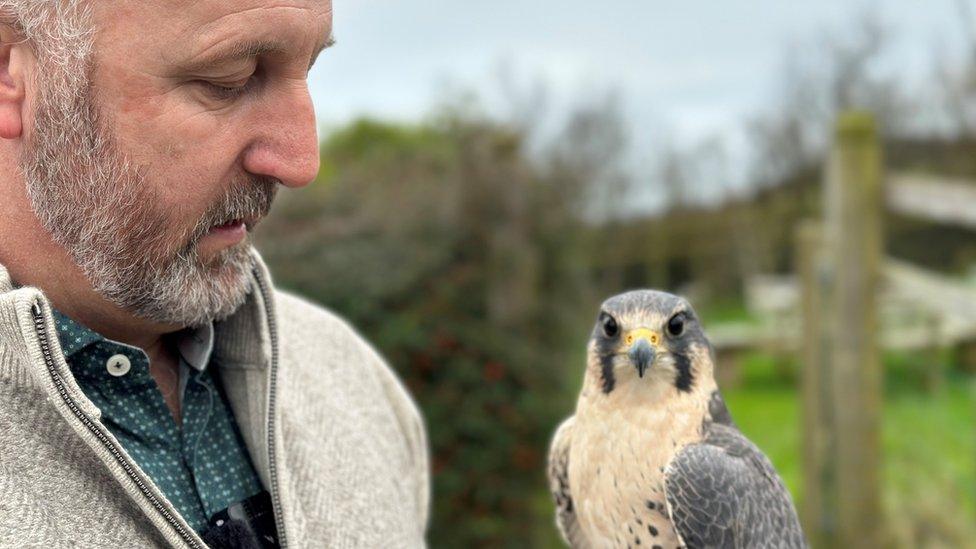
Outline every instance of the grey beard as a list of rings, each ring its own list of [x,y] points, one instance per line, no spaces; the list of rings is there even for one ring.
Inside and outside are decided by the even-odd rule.
[[[154,184],[132,167],[103,125],[89,93],[76,94],[70,105],[40,98],[32,134],[28,136],[20,163],[33,211],[54,241],[64,248],[85,275],[94,290],[111,303],[149,321],[182,326],[196,326],[227,317],[242,305],[250,291],[249,271],[253,268],[249,239],[218,254],[214,259],[204,264],[196,250],[197,243],[213,227],[237,219],[267,216],[276,192],[277,180],[245,174],[230,184],[227,194],[209,209],[193,229],[173,236],[173,222],[158,208]]]

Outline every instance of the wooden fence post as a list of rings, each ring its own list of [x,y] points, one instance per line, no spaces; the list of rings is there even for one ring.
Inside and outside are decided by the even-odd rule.
[[[836,490],[835,473],[831,467],[830,455],[832,428],[830,404],[829,365],[828,347],[824,327],[829,280],[829,272],[825,267],[822,223],[808,219],[799,226],[796,235],[796,268],[801,284],[802,339],[801,400],[801,443],[804,495],[800,513],[804,530],[813,547],[818,549],[837,546],[835,495]]]
[[[833,273],[825,327],[829,335],[831,406],[833,417],[833,457],[836,461],[837,546],[870,548],[883,546],[884,528],[880,497],[882,380],[877,331],[877,301],[882,253],[882,174],[881,153],[874,119],[865,113],[845,113],[838,118],[828,167],[825,198],[827,260]]]

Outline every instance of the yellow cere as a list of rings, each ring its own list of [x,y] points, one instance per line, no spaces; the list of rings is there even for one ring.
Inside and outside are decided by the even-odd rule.
[[[656,346],[659,341],[659,334],[656,332],[646,328],[638,328],[628,332],[625,337],[625,342],[627,346],[633,345],[637,340],[642,338],[648,340],[651,344]]]

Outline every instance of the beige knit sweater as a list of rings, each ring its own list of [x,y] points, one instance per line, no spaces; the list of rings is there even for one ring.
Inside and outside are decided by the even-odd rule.
[[[280,538],[287,547],[423,547],[429,500],[427,444],[421,417],[407,393],[380,357],[346,323],[319,307],[272,289],[268,273],[256,252],[252,294],[236,314],[216,326],[215,364],[256,469],[275,503]],[[27,287],[14,290],[6,270],[0,265],[0,547],[206,547],[199,538],[100,421],[100,411],[83,395],[67,366],[56,337],[50,305],[40,290]]]

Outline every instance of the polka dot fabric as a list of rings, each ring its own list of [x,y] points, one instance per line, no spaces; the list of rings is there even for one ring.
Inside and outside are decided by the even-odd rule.
[[[198,532],[205,531],[211,516],[235,502],[260,493],[263,489],[251,462],[225,396],[206,365],[207,356],[202,370],[188,368],[184,358],[180,368],[189,374],[181,400],[182,427],[175,422],[155,381],[149,373],[149,358],[141,349],[109,340],[55,311],[57,332],[68,363],[81,389],[102,412],[102,421],[142,469],[148,474],[185,519]],[[113,375],[108,366],[110,358],[120,354],[128,358],[131,368],[124,375]]]

